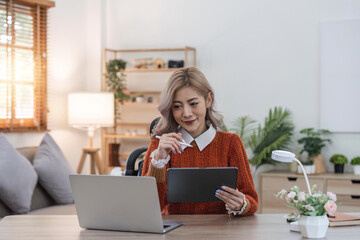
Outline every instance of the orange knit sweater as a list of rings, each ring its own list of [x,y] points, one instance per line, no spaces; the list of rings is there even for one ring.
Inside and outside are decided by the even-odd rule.
[[[238,167],[237,189],[241,192],[245,194],[248,205],[242,215],[251,215],[256,212],[258,205],[258,197],[254,185],[246,153],[243,145],[238,135],[232,133],[217,131],[214,139],[208,146],[201,151],[196,146],[192,148],[188,147],[180,154],[170,153],[170,161],[165,167],[159,170],[152,166],[150,156],[151,153],[158,147],[159,139],[152,139],[145,157],[142,173],[143,176],[154,176],[154,171],[160,171],[164,174],[166,180],[166,172],[167,168],[172,167],[176,168],[183,167]],[[162,214],[214,214],[227,213],[224,202],[178,203],[167,203],[167,188],[166,181],[160,182],[157,181],[158,191]]]

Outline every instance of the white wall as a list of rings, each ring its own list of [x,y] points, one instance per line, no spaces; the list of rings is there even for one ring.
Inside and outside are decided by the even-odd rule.
[[[108,48],[120,49],[125,48],[159,48],[193,46],[197,49],[198,65],[205,74],[215,90],[218,109],[224,114],[226,125],[231,126],[231,121],[237,117],[248,114],[262,123],[270,108],[276,106],[288,107],[292,112],[297,134],[293,139],[299,139],[299,130],[308,127],[320,128],[320,21],[326,19],[339,19],[360,18],[360,1],[341,0],[333,1],[299,0],[295,1],[281,0],[249,0],[237,1],[233,0],[219,1],[214,0],[180,1],[155,0],[149,1],[144,0],[126,1],[108,0],[108,18],[106,44]],[[322,151],[326,160],[334,153],[343,153],[350,158],[360,154],[360,133],[350,133],[348,134],[336,134],[332,136],[333,144]],[[333,171],[333,167],[326,161],[328,171]],[[295,152],[301,148],[294,142]],[[348,166],[346,170],[350,171],[352,167]]]
[[[87,145],[87,134],[67,127],[67,93],[75,91],[99,91],[101,87],[101,55],[103,47],[119,49],[125,48],[163,48],[191,46],[197,49],[198,65],[208,78],[215,90],[218,108],[223,114],[228,127],[236,117],[248,114],[262,123],[269,109],[274,106],[288,107],[292,112],[297,132],[304,127],[319,127],[320,121],[320,21],[324,19],[339,19],[360,18],[360,1],[356,0],[292,0],[226,0],[222,1],[210,0],[185,0],[181,1],[169,0],[77,0],[57,0],[55,8],[51,9],[49,51],[49,115],[51,134],[59,144],[75,169],[81,154],[81,147]],[[326,160],[334,153],[343,153],[350,158],[360,154],[360,134],[356,133],[333,134],[333,144],[322,151]],[[38,145],[43,134],[7,134],[8,138],[16,146]],[[94,145],[100,146],[99,131]],[[332,167],[327,161],[327,171],[333,171]],[[294,144],[296,152],[301,148]],[[352,167],[348,166],[346,170],[350,171]]]

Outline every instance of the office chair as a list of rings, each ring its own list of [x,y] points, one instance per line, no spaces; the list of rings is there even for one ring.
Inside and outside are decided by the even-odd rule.
[[[146,146],[147,147],[142,147],[135,150],[131,153],[127,159],[126,164],[125,176],[141,176],[143,163],[143,160],[140,161],[138,165],[138,170],[135,170],[135,165],[136,161],[141,154],[147,151],[148,147]],[[158,117],[151,122],[150,127],[150,136],[152,133],[152,131],[154,127],[157,123],[159,121],[160,117]]]

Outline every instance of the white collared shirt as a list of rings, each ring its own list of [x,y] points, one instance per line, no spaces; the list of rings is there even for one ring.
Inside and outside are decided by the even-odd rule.
[[[200,135],[194,139],[185,129],[181,128],[180,127],[179,131],[182,135],[184,142],[189,144],[193,141],[195,141],[200,151],[201,151],[209,145],[215,137],[216,135],[216,129],[210,124],[209,123],[209,128],[204,132]],[[167,156],[166,159],[159,159],[157,162],[154,158],[154,157],[157,150],[156,148],[151,154],[150,156],[152,165],[157,168],[162,168],[167,164],[170,159],[170,155]],[[187,146],[182,145],[182,150],[184,150]]]
[[[184,128],[180,128],[179,132],[182,134],[182,139],[183,137],[184,142],[189,144],[193,141],[195,141],[200,151],[201,151],[212,142],[216,135],[216,129],[210,124],[209,123],[209,128],[204,132],[200,135],[194,139]],[[188,146],[183,146],[183,150],[184,149]]]

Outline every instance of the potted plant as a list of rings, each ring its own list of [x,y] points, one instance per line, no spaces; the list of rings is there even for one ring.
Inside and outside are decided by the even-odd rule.
[[[294,126],[291,115],[291,111],[288,109],[284,109],[281,107],[275,107],[269,110],[268,115],[265,119],[263,127],[259,123],[256,128],[256,121],[252,120],[249,116],[238,117],[234,122],[235,128],[229,129],[238,135],[242,140],[246,149],[250,148],[252,155],[249,159],[250,163],[254,168],[253,176],[256,170],[263,164],[276,164],[271,158],[271,151],[279,149],[288,149],[291,142],[291,138],[293,134]],[[227,131],[226,127],[223,128]]]
[[[122,104],[125,99],[129,99],[130,97],[126,88],[126,76],[124,73],[124,71],[126,67],[126,62],[120,59],[113,59],[115,60],[111,60],[106,63],[106,75],[105,73],[107,89],[112,92],[114,93],[115,100],[118,100]]]
[[[118,111],[119,106],[118,104],[122,104],[124,100],[130,98],[129,92],[126,88],[126,76],[124,73],[126,66],[126,62],[120,59],[109,60],[106,64],[106,72],[105,74],[107,90],[114,93],[115,121],[120,119],[120,111]],[[113,166],[120,166],[119,156],[119,152],[120,144],[115,142],[108,145],[109,163]]]
[[[286,201],[288,207],[292,208],[297,210],[298,214],[300,215],[299,222],[300,231],[303,237],[310,238],[324,238],[326,234],[328,228],[329,222],[326,214],[333,216],[335,214],[338,205],[335,203],[337,199],[335,194],[328,192],[325,194],[319,191],[315,191],[316,184],[311,187],[311,194],[300,191],[299,187],[295,186],[291,187],[290,190],[282,190],[275,196],[281,199]],[[289,215],[294,216],[294,212]]]
[[[313,162],[314,161],[308,160],[306,161],[302,161],[302,164],[304,169],[307,174],[314,174],[315,172],[315,166]],[[300,166],[297,163],[297,172],[301,174],[302,174],[302,170]]]
[[[335,154],[330,157],[330,162],[334,164],[334,172],[337,173],[343,173],[344,171],[344,166],[348,161],[347,157],[341,154]]]
[[[307,159],[305,162],[313,162],[315,166],[315,173],[322,173],[326,172],[326,171],[323,159],[321,152],[322,148],[326,146],[326,143],[331,143],[331,139],[324,138],[321,136],[330,134],[332,133],[328,130],[324,129],[315,130],[314,128],[305,128],[300,131],[301,134],[305,134],[306,136],[298,140],[298,144],[303,144],[303,148],[300,153],[300,154],[305,152],[308,154]]]
[[[354,174],[359,175],[360,175],[360,156],[356,156],[358,157],[354,157],[353,160],[352,158],[350,164],[353,165],[354,165]]]

